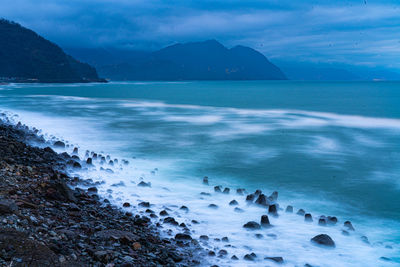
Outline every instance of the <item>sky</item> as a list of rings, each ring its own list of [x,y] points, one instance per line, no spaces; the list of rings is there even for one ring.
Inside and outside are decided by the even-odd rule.
[[[218,1],[202,0],[27,0],[1,0],[0,17],[15,21],[33,30],[62,47],[114,47],[128,49],[155,50],[174,43],[215,39],[229,47],[239,44],[249,46],[261,52],[270,59],[276,60],[336,63],[375,67],[380,66],[400,72],[400,0],[240,0],[222,0]]]

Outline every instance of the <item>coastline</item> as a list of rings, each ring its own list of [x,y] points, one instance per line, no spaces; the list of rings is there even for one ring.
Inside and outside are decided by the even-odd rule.
[[[158,266],[191,266],[200,264],[199,256],[202,252],[196,240],[183,238],[162,238],[148,217],[125,212],[109,204],[107,200],[101,200],[97,194],[96,184],[90,184],[90,181],[82,181],[77,177],[73,178],[66,175],[67,162],[73,159],[66,153],[58,154],[49,147],[41,148],[30,146],[31,142],[40,143],[46,141],[22,124],[14,126],[0,120],[0,195],[0,265],[11,266]],[[90,187],[86,190],[79,188],[83,184]]]

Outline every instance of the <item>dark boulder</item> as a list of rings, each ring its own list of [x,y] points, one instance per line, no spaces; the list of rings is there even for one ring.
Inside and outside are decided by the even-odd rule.
[[[284,261],[282,257],[267,257],[263,258],[266,260],[270,260],[275,262],[276,263],[282,264]]]
[[[262,215],[261,218],[261,226],[266,227],[270,227],[271,225],[269,220],[268,215]]]
[[[258,229],[262,228],[261,227],[260,224],[256,223],[258,222],[250,221],[243,225],[244,228],[253,230]]]
[[[178,240],[185,240],[187,241],[192,239],[190,235],[181,233],[179,233],[175,235],[175,239]]]
[[[203,184],[208,185],[209,183],[208,178],[206,175],[203,179]]]
[[[238,202],[235,200],[233,200],[229,202],[229,205],[234,206],[238,205]]]
[[[217,209],[219,207],[215,204],[209,204],[208,207],[213,209]]]
[[[351,222],[349,221],[345,221],[344,223],[344,227],[348,229],[346,230],[354,231],[355,231],[355,230]]]
[[[221,186],[215,186],[214,189],[215,192],[221,192]]]
[[[313,219],[311,214],[310,213],[306,213],[304,216],[304,220],[307,222],[313,222]]]
[[[147,183],[143,181],[142,181],[136,186],[143,187],[151,187],[151,183]]]
[[[0,215],[16,213],[18,211],[18,207],[13,200],[5,199],[0,199]]]
[[[264,194],[260,194],[256,200],[255,203],[259,205],[266,206],[270,205],[269,204],[269,202],[267,202],[267,199],[265,195]]]
[[[277,207],[277,205],[275,204],[271,205],[268,207],[268,213],[274,216],[278,216]]]
[[[299,209],[297,213],[295,214],[302,216],[306,215],[305,214],[305,211],[303,209]]]
[[[316,244],[328,247],[335,247],[335,243],[334,242],[330,236],[325,234],[321,234],[316,236],[311,239],[311,242]]]
[[[61,141],[56,141],[56,143],[55,141],[53,145],[56,147],[63,148],[65,148],[65,143]]]
[[[223,191],[224,194],[229,194],[230,193],[230,189],[229,188],[225,188]]]
[[[293,213],[293,206],[289,205],[288,205],[286,209],[286,212],[289,213]]]
[[[255,197],[255,195],[254,194],[250,194],[246,196],[246,201],[251,202],[253,202]]]

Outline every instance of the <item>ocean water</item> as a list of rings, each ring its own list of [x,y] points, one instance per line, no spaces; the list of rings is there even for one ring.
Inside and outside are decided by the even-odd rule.
[[[190,225],[191,235],[196,238],[205,234],[211,238],[203,247],[217,252],[224,248],[229,254],[225,257],[208,257],[210,262],[223,266],[274,266],[275,263],[263,258],[282,256],[287,266],[302,266],[307,263],[316,266],[399,266],[400,259],[400,82],[331,82],[255,81],[251,82],[141,82],[98,84],[47,85],[29,84],[0,85],[0,110],[15,122],[19,121],[36,128],[50,141],[56,138],[64,140],[70,145],[64,151],[71,152],[76,145],[82,159],[87,149],[119,160],[113,166],[95,161],[93,167],[87,166],[82,171],[71,170],[71,174],[101,182],[98,193],[120,207],[125,202],[136,204],[142,201],[150,201],[152,210],[158,212],[164,209],[178,221]],[[254,231],[245,230],[242,226],[249,221],[259,221],[262,214],[267,214],[265,208],[246,204],[245,197],[235,194],[236,188],[245,188],[249,194],[259,189],[269,196],[274,190],[279,192],[278,204],[284,209],[288,205],[294,205],[295,212],[301,208],[315,217],[312,223],[305,222],[303,217],[279,211],[279,217],[269,217],[273,227]],[[333,250],[313,245],[310,240],[314,235],[328,233],[337,244]],[[340,222],[335,226],[324,227],[317,224],[319,215],[337,216]],[[182,232],[182,228],[164,224],[161,233],[166,236]],[[342,235],[343,223],[349,219],[357,230],[348,236]],[[231,188],[230,194],[214,193],[214,185]],[[244,212],[238,213],[228,203],[235,198]],[[252,252],[258,254],[254,262],[245,261],[242,256]],[[136,185],[142,180],[151,183],[151,188],[143,188]],[[210,185],[204,185],[201,180],[208,175]],[[189,208],[189,213],[178,209],[182,204]],[[142,208],[132,207],[133,212],[145,212]],[[216,204],[218,209],[209,209],[208,204]],[[226,236],[230,242],[217,241]],[[367,236],[369,243],[363,241],[361,236]],[[240,260],[230,260],[235,254]],[[128,160],[129,164],[122,164],[122,159]],[[192,224],[193,218],[200,224]]]

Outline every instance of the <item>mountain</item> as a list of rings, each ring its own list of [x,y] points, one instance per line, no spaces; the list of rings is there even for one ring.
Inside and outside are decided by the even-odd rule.
[[[98,77],[96,69],[85,63],[80,62],[65,53],[60,47],[38,35],[38,34],[18,24],[4,19],[0,19],[0,80],[6,81],[23,82],[53,82],[57,83],[84,82],[98,82],[105,81]]]
[[[99,54],[99,49],[91,53],[86,50],[86,58],[94,59],[92,55],[97,54],[97,60],[93,61],[101,75],[112,80],[282,80],[286,79],[285,74],[276,66],[269,61],[264,55],[253,49],[242,46],[237,46],[230,49],[227,48],[215,40],[210,40],[202,42],[195,42],[183,44],[175,44],[154,52],[125,51],[125,58],[121,57],[119,61],[115,60],[122,53],[110,52],[106,49],[102,57]],[[82,59],[84,53],[80,53],[76,50],[69,50],[75,55],[80,55]],[[104,64],[104,58],[109,58],[109,64]]]

